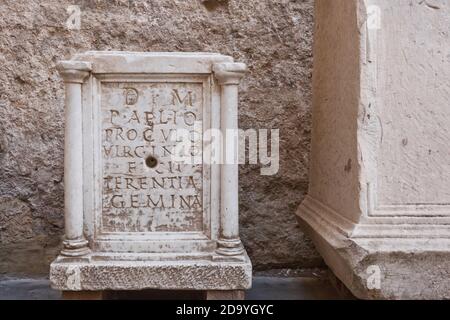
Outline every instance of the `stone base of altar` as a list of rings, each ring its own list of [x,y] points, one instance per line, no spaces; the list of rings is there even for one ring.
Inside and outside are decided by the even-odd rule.
[[[212,299],[219,292],[226,292],[236,290],[245,290],[251,288],[252,278],[252,265],[246,253],[244,253],[241,261],[220,261],[202,258],[186,260],[139,260],[139,256],[135,256],[135,260],[108,260],[116,257],[112,255],[99,255],[92,254],[82,258],[69,258],[61,256],[50,265],[50,279],[52,288],[64,291],[66,296],[73,295],[69,292],[116,290],[137,290],[152,289],[175,290],[200,290],[211,291],[206,295]]]

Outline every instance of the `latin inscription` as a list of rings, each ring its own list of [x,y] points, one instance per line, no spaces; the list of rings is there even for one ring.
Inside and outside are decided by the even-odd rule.
[[[176,143],[176,128],[194,130],[194,123],[202,122],[202,83],[125,83],[107,82],[102,84],[101,110],[102,114],[102,159],[103,163],[102,190],[103,197],[102,206],[102,231],[107,232],[156,232],[201,231],[203,222],[202,174],[202,166],[181,163],[173,160]]]

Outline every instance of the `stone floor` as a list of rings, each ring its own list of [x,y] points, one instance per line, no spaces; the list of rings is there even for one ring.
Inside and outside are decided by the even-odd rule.
[[[305,276],[287,277],[263,275],[264,276],[255,276],[253,280],[253,288],[247,291],[246,296],[246,300],[313,300],[336,299],[342,299],[342,297],[329,281],[320,278],[309,276]],[[0,280],[0,300],[56,300],[61,299],[61,293],[50,288],[48,279],[44,278],[25,278],[3,277]]]

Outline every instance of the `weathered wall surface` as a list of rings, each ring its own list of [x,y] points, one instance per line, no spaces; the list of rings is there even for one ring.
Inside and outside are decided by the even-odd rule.
[[[170,51],[211,51],[231,55],[237,60],[249,64],[249,73],[240,87],[240,128],[280,128],[280,172],[273,176],[259,176],[259,166],[242,166],[240,177],[241,234],[256,269],[279,267],[308,267],[321,265],[321,260],[308,239],[303,236],[295,222],[294,213],[307,190],[307,173],[309,153],[310,130],[313,0],[276,0],[255,1],[233,0],[166,0],[162,1],[126,0],[44,1],[4,0],[0,2],[0,263],[0,272],[46,272],[47,264],[56,252],[58,240],[63,232],[63,135],[64,129],[63,106],[63,85],[55,68],[56,61],[87,50]],[[66,30],[65,23],[68,17],[67,7],[73,4],[79,5],[82,13],[80,30]]]

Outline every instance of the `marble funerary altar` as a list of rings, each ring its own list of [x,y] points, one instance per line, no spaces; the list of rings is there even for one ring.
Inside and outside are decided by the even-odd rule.
[[[215,295],[239,297],[235,294],[251,286],[251,264],[239,238],[238,223],[238,171],[236,163],[222,164],[211,160],[214,156],[205,139],[197,140],[195,155],[203,161],[180,161],[175,157],[180,130],[201,136],[210,129],[237,129],[237,102],[238,84],[246,69],[244,64],[234,62],[231,57],[210,53],[142,53],[120,52],[87,52],[76,56],[71,60],[59,62],[58,69],[65,83],[66,97],[65,166],[65,237],[61,254],[51,265],[50,276],[52,287],[66,291],[137,290],[150,288],[157,289],[206,290],[211,298]],[[233,148],[219,148],[224,159]]]

